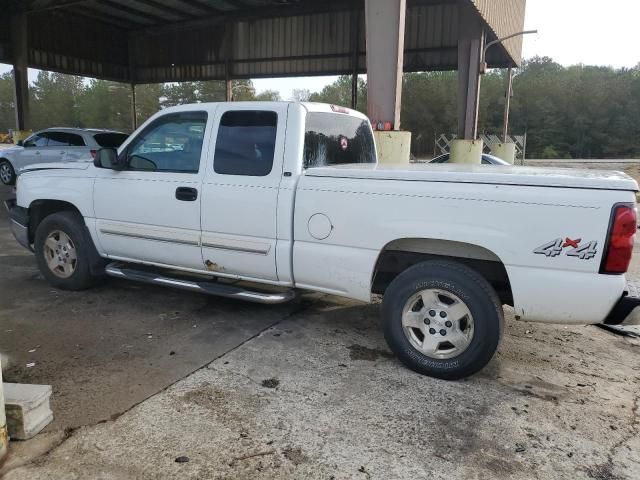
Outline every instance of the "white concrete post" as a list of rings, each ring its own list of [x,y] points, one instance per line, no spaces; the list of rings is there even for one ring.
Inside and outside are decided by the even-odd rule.
[[[14,94],[16,122],[16,131],[26,131],[30,128],[28,76],[28,49],[27,18],[26,14],[22,13],[12,17],[10,22],[11,30],[11,43],[13,60],[14,88]]]
[[[482,141],[477,139],[477,120],[478,114],[481,76],[480,71],[480,63],[484,46],[485,36],[483,24],[469,2],[460,2],[459,12],[458,67],[458,138],[452,142],[450,161],[454,163],[471,163],[480,164],[483,148]]]
[[[406,0],[365,0],[366,46],[367,81],[368,85],[368,114],[375,131],[375,137],[378,150],[378,160],[382,163],[409,163],[410,143],[410,132],[400,132],[400,119],[404,57],[404,44],[406,9]]]
[[[4,401],[3,386],[2,373],[2,369],[1,358],[0,360],[0,465],[2,465],[3,461],[6,456],[8,448],[8,442],[9,440],[6,419]]]

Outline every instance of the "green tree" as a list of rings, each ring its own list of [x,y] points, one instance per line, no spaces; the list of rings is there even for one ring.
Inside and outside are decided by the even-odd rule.
[[[11,129],[15,129],[15,114],[14,91],[14,81],[12,72],[6,72],[0,76],[0,133],[6,133]]]
[[[339,76],[336,81],[331,84],[324,87],[320,92],[312,93],[309,97],[309,101],[316,102],[327,103],[347,107],[351,107],[352,89],[352,77],[348,75]],[[367,107],[367,90],[366,83],[362,78],[358,78],[358,88],[357,109],[361,112],[366,113]]]
[[[253,100],[260,101],[280,101],[282,100],[280,95],[278,91],[272,90],[266,90],[258,94],[255,94]]]
[[[54,126],[65,127],[74,127],[80,125],[78,102],[84,90],[83,78],[81,77],[43,71],[39,71],[36,80],[30,88],[30,121],[32,130]]]
[[[161,102],[164,92],[164,88],[162,84],[141,84],[136,86],[136,116],[137,124],[140,125],[154,114],[160,110]]]
[[[170,83],[164,85],[164,89],[163,96],[161,100],[161,107],[167,107],[195,103],[199,102],[198,93],[198,82],[182,82],[178,83]]]
[[[90,81],[83,91],[79,102],[80,118],[80,126],[86,128],[102,128],[131,131],[131,90],[127,84],[95,79]]]

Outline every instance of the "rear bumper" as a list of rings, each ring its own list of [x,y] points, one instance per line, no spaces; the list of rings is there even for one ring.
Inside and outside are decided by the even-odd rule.
[[[28,227],[29,223],[29,217],[27,209],[17,206],[15,199],[11,199],[4,202],[4,203],[9,215],[10,227],[15,238],[19,244],[32,251],[33,251],[29,238],[29,231]]]
[[[624,293],[604,322],[607,325],[640,325],[640,284],[633,282],[627,282],[627,286]]]

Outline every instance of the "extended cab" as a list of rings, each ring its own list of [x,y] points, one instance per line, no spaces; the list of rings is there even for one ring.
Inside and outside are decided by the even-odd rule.
[[[18,179],[17,200],[8,202],[14,235],[26,247],[34,250],[40,270],[53,286],[66,289],[85,289],[104,274],[264,303],[286,302],[299,290],[313,290],[369,302],[381,294],[384,333],[390,347],[411,369],[445,379],[461,378],[480,370],[495,354],[503,329],[503,304],[512,305],[518,320],[572,324],[622,323],[630,320],[638,301],[625,282],[636,230],[636,181],[621,173],[533,168],[449,165],[415,165],[391,167],[377,165],[374,139],[368,119],[360,113],[326,104],[293,103],[226,103],[189,105],[166,109],[153,116],[118,149],[100,149],[94,163],[38,165],[36,171],[25,171]]]

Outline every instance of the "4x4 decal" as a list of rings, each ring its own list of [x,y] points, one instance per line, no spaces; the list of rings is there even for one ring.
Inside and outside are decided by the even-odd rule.
[[[582,260],[589,260],[594,258],[597,254],[597,242],[593,241],[586,243],[581,246],[582,239],[571,239],[567,237],[563,240],[562,238],[558,238],[535,249],[533,253],[544,255],[550,258],[554,258],[559,256],[565,252],[566,256],[576,257]],[[568,248],[570,250],[564,250]]]

